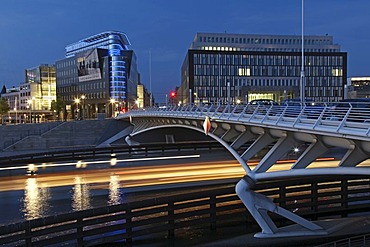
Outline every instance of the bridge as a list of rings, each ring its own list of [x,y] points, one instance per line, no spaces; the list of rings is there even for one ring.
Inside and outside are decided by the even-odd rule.
[[[262,105],[199,105],[177,106],[162,108],[141,109],[121,114],[116,119],[130,121],[133,125],[132,129],[121,132],[111,138],[106,144],[111,143],[125,136],[128,144],[135,145],[135,136],[147,134],[151,131],[163,128],[183,128],[201,132],[219,142],[231,153],[244,169],[247,174],[236,184],[236,193],[263,231],[254,236],[262,238],[313,235],[317,236],[326,235],[332,231],[274,204],[272,199],[252,190],[256,184],[263,181],[281,180],[294,177],[310,178],[314,181],[317,176],[329,176],[370,175],[370,167],[360,164],[369,158],[370,152],[370,109],[367,105],[359,106],[330,103],[311,103],[303,105],[270,106]],[[330,150],[339,148],[345,153],[337,165],[323,168],[310,167],[311,163]],[[269,213],[277,214],[299,225],[301,230],[287,232],[277,227],[270,217]],[[291,167],[285,170],[275,169],[275,165],[280,158],[293,152],[297,155],[297,159]],[[249,160],[266,147],[270,148],[253,170],[248,164]],[[246,150],[239,152],[242,146],[247,146]],[[304,147],[303,151],[297,150]]]

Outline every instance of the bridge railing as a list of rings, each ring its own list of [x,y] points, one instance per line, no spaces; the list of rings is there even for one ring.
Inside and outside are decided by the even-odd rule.
[[[158,235],[164,238],[173,238],[179,229],[204,228],[213,228],[225,226],[244,224],[250,226],[255,223],[235,193],[234,183],[215,189],[203,189],[190,192],[172,193],[164,196],[135,200],[116,205],[73,212],[0,226],[0,245],[13,246],[53,246],[69,245],[88,246],[112,243],[118,241],[134,244],[136,240],[151,239],[158,239]],[[256,185],[255,190],[261,193],[272,197],[275,203],[306,218],[319,219],[324,219],[330,216],[341,217],[362,212],[368,212],[370,204],[369,197],[369,176],[343,176],[317,177],[315,181],[303,178],[299,178],[275,181],[267,181]],[[275,222],[283,219],[274,217]],[[287,224],[283,220],[281,224]]]
[[[208,116],[213,119],[236,120],[242,122],[248,122],[256,124],[291,127],[320,130],[338,133],[359,135],[368,137],[370,134],[370,104],[359,102],[354,103],[348,102],[310,102],[304,104],[270,105],[223,105],[205,104],[193,105],[173,106],[161,108],[154,108],[141,109],[125,113],[118,116],[120,118],[127,116],[161,116],[202,118]]]

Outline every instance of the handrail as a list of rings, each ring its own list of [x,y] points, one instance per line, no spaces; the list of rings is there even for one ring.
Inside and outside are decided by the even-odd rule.
[[[370,103],[335,102],[311,102],[303,105],[245,105],[242,111],[240,111],[240,105],[213,105],[199,104],[196,109],[201,109],[200,113],[191,109],[185,108],[180,111],[175,107],[170,107],[163,109],[158,108],[148,109],[139,109],[121,114],[117,117],[118,119],[130,116],[164,116],[183,118],[187,118],[191,117],[197,119],[204,118],[204,116],[208,116],[213,119],[237,121],[243,123],[249,123],[258,124],[266,126],[280,126],[286,128],[304,129],[314,131],[322,131],[327,133],[357,136],[360,138],[366,138],[370,137]]]

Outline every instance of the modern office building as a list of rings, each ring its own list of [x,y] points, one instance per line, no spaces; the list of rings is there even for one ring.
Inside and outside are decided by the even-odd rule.
[[[137,85],[139,81],[139,74],[137,70],[136,56],[133,50],[129,50],[130,43],[125,33],[116,31],[108,31],[88,37],[70,45],[66,46],[66,58],[56,62],[57,72],[57,93],[66,106],[64,118],[74,118],[89,117],[87,118],[102,116],[109,117],[114,115],[119,111],[125,109],[129,109],[133,107],[137,98]]]
[[[230,103],[235,104],[236,102],[245,103],[255,99],[268,98],[279,102],[289,98],[298,98],[300,94],[300,85],[302,57],[301,51],[302,47],[301,35],[260,35],[217,33],[197,33],[185,57],[181,70],[181,86],[178,92],[179,100],[184,103],[191,101],[195,103],[201,102],[206,103],[227,103],[230,95]],[[334,44],[332,36],[327,35],[323,36],[304,36],[305,97],[318,101],[336,101],[343,98],[347,74],[347,53],[340,50],[340,45]]]
[[[31,68],[25,70],[25,82],[21,83],[19,87],[14,87],[5,90],[7,91],[0,96],[6,99],[10,107],[9,116],[12,122],[24,123],[31,122],[43,122],[52,119],[53,113],[52,115],[51,107],[52,101],[56,101],[56,70],[54,65],[44,64]]]

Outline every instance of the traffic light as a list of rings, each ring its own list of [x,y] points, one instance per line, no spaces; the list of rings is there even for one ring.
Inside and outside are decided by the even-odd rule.
[[[170,95],[171,98],[175,98],[176,96],[176,92],[171,92]]]

